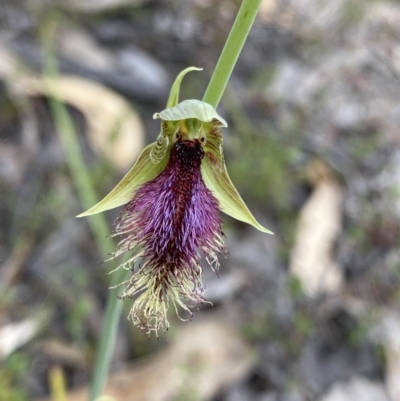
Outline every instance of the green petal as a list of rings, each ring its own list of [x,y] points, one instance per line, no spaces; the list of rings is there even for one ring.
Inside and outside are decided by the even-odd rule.
[[[185,69],[177,76],[171,88],[166,108],[171,108],[177,105],[179,101],[179,96],[180,86],[183,79],[188,72],[195,71],[200,71],[204,70],[201,68],[193,67],[189,67]]]
[[[205,183],[219,202],[220,209],[225,213],[236,219],[247,223],[253,226],[259,230],[266,233],[273,234],[272,232],[259,224],[249,210],[229,178],[225,165],[219,166],[217,167],[213,161],[206,155],[201,164],[202,177]]]
[[[223,118],[219,116],[215,109],[207,103],[194,99],[193,99],[183,101],[174,107],[165,109],[159,113],[155,113],[153,116],[154,119],[159,118],[165,121],[177,121],[191,119],[195,118],[202,122],[211,122],[216,119],[219,123],[219,126],[227,127],[227,123]]]
[[[135,192],[142,184],[154,178],[163,171],[169,158],[165,157],[160,162],[156,164],[151,161],[150,154],[155,145],[154,143],[149,145],[143,150],[134,166],[132,168],[106,197],[87,211],[77,216],[78,217],[85,217],[118,207],[127,203],[132,199]]]

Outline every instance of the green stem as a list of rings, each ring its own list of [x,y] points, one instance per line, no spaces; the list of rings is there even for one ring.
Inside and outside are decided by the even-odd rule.
[[[243,0],[237,16],[212,76],[203,98],[203,101],[210,104],[216,109],[224,92],[225,88],[233,70],[249,32],[252,26],[262,0]]]
[[[64,104],[54,98],[50,99],[50,105],[63,146],[66,152],[67,161],[70,168],[82,207],[85,211],[98,202],[79,144],[73,124]],[[111,360],[117,333],[118,325],[123,309],[123,302],[117,297],[121,292],[119,288],[109,291],[105,314],[103,320],[101,333],[94,365],[93,378],[91,388],[90,400],[95,400],[101,393],[108,375]],[[109,231],[107,223],[102,215],[96,215],[89,218],[88,221],[92,232],[103,256],[105,258],[114,251],[114,242],[107,238]],[[111,287],[127,280],[130,272],[123,269],[120,269],[111,275]]]
[[[86,210],[99,202],[91,179],[90,172],[87,167],[81,150],[74,125],[66,107],[58,98],[55,84],[57,76],[57,65],[53,49],[53,40],[56,30],[57,18],[50,18],[50,22],[44,26],[42,40],[45,50],[45,75],[50,97],[49,104],[65,153],[66,157],[82,208]],[[108,375],[112,354],[114,348],[119,322],[123,308],[123,302],[117,298],[123,288],[116,288],[109,292],[94,368],[90,397],[90,400],[95,400],[101,393]],[[103,215],[99,214],[89,217],[88,222],[100,252],[104,258],[111,254],[115,248],[114,242],[107,238],[110,229]],[[126,280],[131,273],[121,268],[111,275],[111,286],[114,286]]]

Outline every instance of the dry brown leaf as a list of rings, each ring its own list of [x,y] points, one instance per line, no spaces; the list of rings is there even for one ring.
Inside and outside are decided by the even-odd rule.
[[[100,84],[79,77],[63,75],[52,83],[52,89],[62,101],[74,106],[84,114],[88,125],[88,140],[94,151],[110,160],[120,171],[125,173],[133,164],[144,145],[144,128],[140,118],[127,101],[121,96]],[[32,96],[49,94],[48,86],[41,80],[29,77],[21,78],[14,83],[17,92]]]
[[[277,0],[263,0],[260,5],[260,7],[258,15],[258,19],[265,23],[277,25],[289,30],[293,28],[295,17],[295,11],[291,4],[283,4]]]
[[[95,40],[96,39],[85,30],[75,25],[70,27],[69,25],[60,27],[57,37],[58,41],[58,47],[63,56],[70,60],[79,60],[80,65],[92,70],[94,65],[96,71],[101,71],[105,72],[112,70],[115,65],[115,56],[112,52],[107,50]]]
[[[104,394],[118,401],[165,401],[175,399],[186,399],[196,401],[204,401],[210,399],[223,388],[238,381],[247,374],[253,363],[253,357],[249,348],[240,337],[237,332],[220,317],[200,319],[181,328],[179,332],[167,348],[146,360],[132,364],[127,370],[117,373],[111,377],[106,385]],[[86,401],[88,397],[88,388],[69,393],[68,401]]]
[[[343,197],[342,188],[333,176],[328,167],[322,161],[316,161],[310,165],[309,176],[314,185],[314,190],[311,196],[301,210],[296,235],[295,243],[291,253],[290,272],[301,281],[304,292],[310,296],[315,296],[321,293],[338,293],[343,280],[341,269],[332,258],[332,249],[341,229],[342,209],[342,201]]]
[[[13,54],[4,44],[0,42],[0,77],[3,79],[7,79],[12,76],[13,72],[16,70],[17,64],[16,60]]]
[[[43,325],[43,316],[37,316],[34,318],[28,318],[22,321],[8,324],[0,328],[0,360],[4,359],[13,352],[27,343],[33,338],[37,335]]]
[[[262,0],[259,10],[258,15],[258,17],[266,21],[269,21],[272,15],[276,12],[277,8],[278,5],[276,0]]]
[[[385,377],[386,387],[392,401],[400,401],[400,326],[400,315],[394,311],[387,311],[384,315],[381,331],[381,338],[384,348],[386,363],[386,368]]]
[[[12,253],[8,259],[2,264],[0,272],[0,291],[7,289],[18,276],[23,268],[27,258],[32,250],[34,246],[34,239],[32,235],[27,234],[19,238],[16,245]]]
[[[86,367],[86,362],[85,355],[80,348],[73,344],[66,343],[61,341],[57,339],[50,339],[44,341],[42,348],[42,352],[51,358],[51,360],[71,366]]]

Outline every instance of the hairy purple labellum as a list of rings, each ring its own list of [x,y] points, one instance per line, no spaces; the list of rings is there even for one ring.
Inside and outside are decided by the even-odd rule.
[[[225,252],[218,202],[203,181],[200,168],[205,153],[199,140],[189,141],[180,139],[171,147],[169,163],[161,174],[138,189],[133,198],[124,208],[118,220],[114,235],[123,235],[114,257],[128,251],[133,251],[134,256],[121,266],[132,268],[136,259],[143,258],[144,263],[126,283],[127,287],[121,297],[140,294],[131,311],[130,318],[145,332],[156,331],[161,327],[168,328],[166,313],[170,301],[191,313],[189,308],[205,301],[202,295],[203,291],[201,280],[202,269],[199,263],[200,255],[198,251],[202,251],[208,262],[215,271],[218,267],[217,254]]]

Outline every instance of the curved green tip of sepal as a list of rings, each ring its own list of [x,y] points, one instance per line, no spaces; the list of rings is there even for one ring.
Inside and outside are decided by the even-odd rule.
[[[246,205],[231,181],[227,172],[225,165],[217,167],[206,157],[203,160],[201,168],[203,179],[206,185],[212,192],[218,201],[221,211],[238,220],[249,224],[261,231],[273,235],[273,232],[259,224]]]
[[[179,102],[179,98],[180,86],[182,82],[182,81],[186,74],[192,71],[200,71],[204,70],[201,68],[193,67],[189,67],[180,72],[172,85],[166,107],[169,108],[176,106]]]

